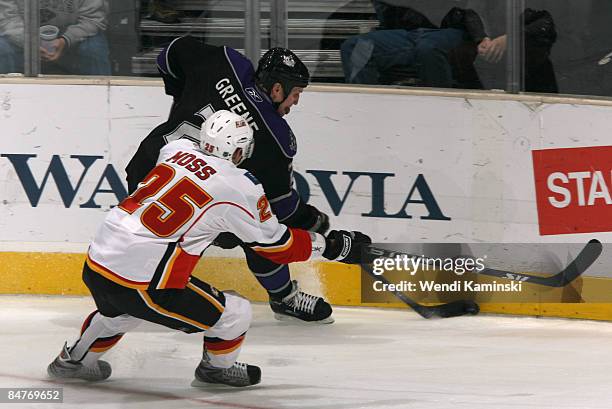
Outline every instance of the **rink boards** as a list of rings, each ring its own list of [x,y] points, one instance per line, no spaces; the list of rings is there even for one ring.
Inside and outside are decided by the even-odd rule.
[[[612,103],[604,101],[482,93],[459,93],[418,90],[370,89],[362,93],[346,87],[312,86],[287,118],[297,137],[299,153],[295,162],[296,186],[309,201],[330,215],[333,227],[364,230],[378,242],[586,243],[591,238],[612,242],[612,160],[612,138],[609,133]],[[87,245],[109,208],[125,196],[124,167],[144,136],[166,118],[170,103],[158,81],[101,80],[78,83],[55,80],[0,79],[0,116],[2,135],[0,139],[0,253],[1,293],[85,294],[79,275]],[[360,305],[359,272],[357,268],[321,263],[294,267],[295,275],[305,287],[323,293],[335,304]],[[221,288],[235,288],[258,301],[266,298],[237,253],[216,253],[199,266],[197,274]],[[548,302],[489,304],[482,310],[535,315],[551,315],[612,320],[611,305]],[[597,264],[587,271],[580,285],[580,292],[608,291],[612,257],[606,250]],[[559,301],[568,300],[560,292]]]
[[[30,253],[4,252],[0,255],[3,279],[0,289],[0,294],[42,294],[87,295],[88,291],[80,278],[84,258],[84,254],[56,253]],[[481,312],[522,315],[559,317],[601,320],[612,320],[612,303],[574,303],[577,289],[585,299],[590,295],[596,299],[612,293],[612,280],[606,278],[585,277],[564,289],[551,289],[545,291],[545,298],[541,295],[534,295],[535,299],[542,297],[542,301],[524,302],[480,302]],[[298,280],[305,291],[324,295],[329,302],[335,305],[395,308],[407,308],[403,303],[361,303],[361,277],[359,268],[330,263],[302,263],[291,266],[292,277]],[[243,261],[234,257],[207,257],[196,268],[195,275],[221,289],[233,289],[253,301],[267,302],[267,295],[254,278]]]

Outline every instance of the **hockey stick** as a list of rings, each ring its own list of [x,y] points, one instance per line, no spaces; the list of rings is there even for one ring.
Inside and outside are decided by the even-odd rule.
[[[475,316],[479,311],[479,307],[477,303],[469,300],[460,300],[433,306],[428,306],[420,304],[410,298],[400,291],[392,290],[393,293],[397,298],[410,307],[422,317],[428,319],[434,317],[447,318],[461,316],[470,314]],[[369,264],[361,264],[362,268],[375,280],[381,281],[386,284],[391,284],[383,275],[375,275]],[[385,251],[381,249],[376,249],[378,254],[378,250]],[[373,255],[371,252],[369,256]]]
[[[473,273],[487,275],[516,281],[527,282],[544,286],[555,287],[563,287],[570,283],[583,273],[595,262],[602,252],[603,248],[602,244],[596,239],[592,239],[586,245],[567,267],[554,275],[546,277],[538,276],[516,272],[512,272],[490,268],[486,268],[479,271],[474,269]],[[393,257],[399,255],[405,255],[409,257],[421,257],[413,255],[376,248],[374,250],[379,257]]]
[[[532,275],[487,268],[481,271],[476,271],[476,273],[518,281],[525,282],[552,287],[564,287],[573,281],[583,273],[595,262],[602,252],[603,248],[602,244],[596,239],[591,239],[574,259],[569,263],[567,267],[556,274],[546,277]]]

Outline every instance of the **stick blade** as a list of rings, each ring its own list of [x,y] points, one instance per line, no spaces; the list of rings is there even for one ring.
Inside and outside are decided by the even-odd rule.
[[[576,257],[563,272],[561,279],[555,286],[560,287],[564,287],[583,273],[596,261],[603,251],[603,247],[600,241],[596,239],[591,239]]]
[[[429,319],[434,317],[447,318],[457,317],[467,315],[475,315],[479,313],[480,309],[476,302],[469,300],[459,300],[435,306],[421,306],[422,311],[416,311],[422,316]]]

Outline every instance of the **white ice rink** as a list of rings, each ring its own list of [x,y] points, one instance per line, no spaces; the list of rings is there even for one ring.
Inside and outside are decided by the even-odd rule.
[[[285,408],[325,409],[434,408],[499,409],[509,408],[560,409],[612,408],[612,323],[496,316],[483,316],[427,321],[408,311],[338,308],[334,312],[336,323],[328,326],[304,326],[283,324],[274,320],[268,306],[256,304],[253,324],[240,360],[262,366],[262,384],[251,388],[233,389],[228,387],[192,388],[190,383],[201,352],[201,335],[172,332],[156,325],[144,325],[126,336],[106,357],[114,368],[110,380],[96,384],[76,383],[60,385],[46,379],[46,367],[59,351],[65,339],[75,337],[84,318],[94,308],[90,298],[0,296],[0,387],[64,387],[64,404],[0,404],[1,408],[139,408],[154,409],[191,408],[233,408],[240,409]]]

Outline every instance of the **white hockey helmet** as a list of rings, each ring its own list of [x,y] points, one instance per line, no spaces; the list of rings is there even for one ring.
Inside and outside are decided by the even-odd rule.
[[[253,131],[245,119],[231,111],[221,110],[216,112],[210,117],[204,123],[200,133],[200,147],[206,154],[232,161],[237,165],[252,155],[254,147]],[[233,157],[237,149],[242,149],[242,154],[240,159],[235,163]]]

